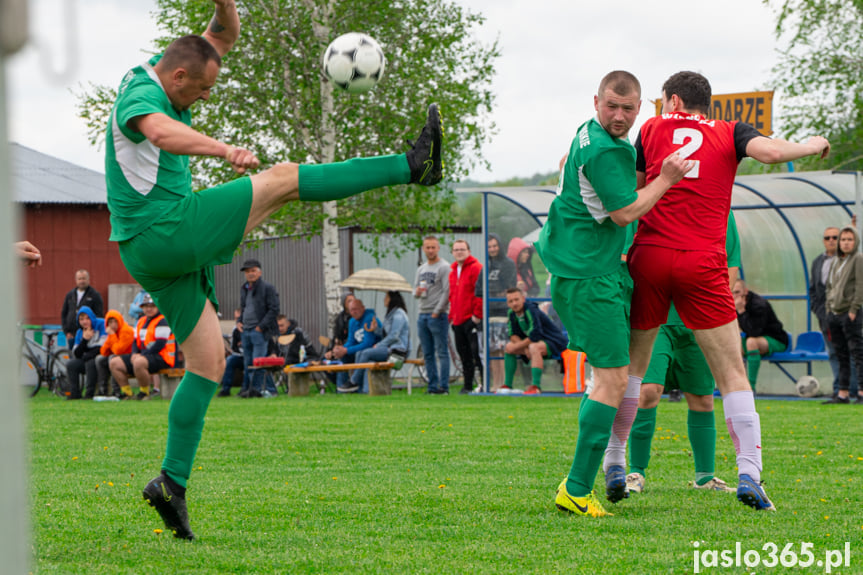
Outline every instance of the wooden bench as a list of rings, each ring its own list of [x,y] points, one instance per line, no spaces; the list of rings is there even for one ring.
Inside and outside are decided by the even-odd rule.
[[[311,373],[336,372],[350,371],[356,369],[367,369],[369,377],[369,395],[377,396],[382,395],[390,395],[392,391],[392,384],[391,371],[395,364],[388,362],[369,362],[365,363],[318,365],[313,365],[304,367],[286,366],[283,371],[289,375],[289,396],[295,396],[308,395],[312,382]]]

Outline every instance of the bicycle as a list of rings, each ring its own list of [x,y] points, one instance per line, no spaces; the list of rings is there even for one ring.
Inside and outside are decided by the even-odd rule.
[[[21,374],[22,382],[29,385],[28,379],[34,382],[29,397],[34,397],[44,385],[52,393],[64,399],[70,387],[64,363],[69,360],[69,351],[66,349],[53,347],[58,331],[42,331],[46,344],[44,346],[28,338],[26,332],[30,330],[40,329],[35,326],[21,326],[21,355],[22,359]]]
[[[460,356],[457,352],[455,347],[452,333],[448,331],[447,339],[447,343],[450,359],[450,383],[456,382],[463,375],[463,368]],[[425,365],[419,365],[417,368],[423,381],[428,385],[428,378]],[[421,343],[417,346],[416,357],[419,358],[424,357]],[[476,366],[478,381],[481,381],[482,373],[481,366]]]

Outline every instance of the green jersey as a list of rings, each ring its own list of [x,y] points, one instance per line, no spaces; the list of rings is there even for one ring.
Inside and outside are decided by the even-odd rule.
[[[557,196],[552,203],[547,220],[535,245],[539,254],[550,273],[556,276],[573,279],[585,279],[617,272],[627,230],[611,221],[609,213],[625,207],[636,201],[635,148],[625,139],[613,138],[595,118],[585,123],[578,129],[561,175]]]
[[[186,125],[191,125],[190,110],[177,110],[170,102],[153,67],[162,57],[158,54],[144,64],[129,71],[121,82],[107,128],[106,141],[106,172],[107,198],[112,230],[110,240],[115,241],[129,240],[151,225],[172,206],[192,192],[191,175],[188,156],[172,154],[156,147],[141,133],[133,130],[128,124],[133,118],[154,113],[161,113]]]

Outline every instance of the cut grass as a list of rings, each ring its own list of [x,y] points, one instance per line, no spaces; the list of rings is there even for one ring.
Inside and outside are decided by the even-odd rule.
[[[817,558],[851,540],[853,565],[832,572],[853,573],[863,570],[859,554],[863,522],[860,489],[862,481],[861,406],[822,406],[812,402],[758,401],[763,433],[766,490],[780,511],[771,515],[742,506],[732,494],[705,493],[686,486],[693,475],[684,404],[661,403],[646,492],[609,507],[615,517],[596,519],[567,516],[553,505],[554,490],[570,468],[577,432],[578,399],[561,397],[496,397],[397,395],[381,398],[332,395],[264,400],[213,399],[188,492],[191,525],[199,539],[191,543],[174,540],[142,498],[140,489],[159,471],[165,440],[168,401],[104,403],[62,401],[43,393],[31,401],[31,483],[35,555],[33,567],[36,573],[531,573],[692,573],[694,541],[702,541],[700,549],[761,549],[766,544],[813,543]],[[733,446],[719,416],[716,474],[736,486]],[[603,475],[598,475],[596,491],[604,494]]]

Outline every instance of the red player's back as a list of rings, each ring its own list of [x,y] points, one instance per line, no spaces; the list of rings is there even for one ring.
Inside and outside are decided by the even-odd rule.
[[[645,172],[647,184],[658,177],[665,157],[677,150],[683,157],[695,161],[696,165],[680,182],[673,186],[647,214],[640,219],[635,243],[657,245],[675,249],[706,251],[724,253],[728,214],[730,210],[732,188],[740,156],[735,146],[735,122],[705,119],[702,115],[683,113],[671,113],[649,119],[642,127],[636,145],[638,156],[638,169]]]

